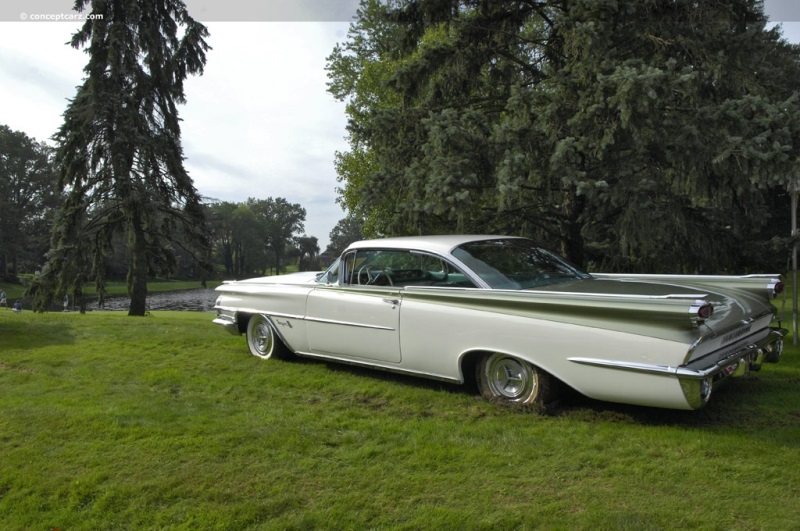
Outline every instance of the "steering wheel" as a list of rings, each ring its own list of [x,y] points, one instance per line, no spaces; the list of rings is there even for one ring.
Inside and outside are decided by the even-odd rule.
[[[360,268],[357,274],[357,283],[360,285],[368,285],[373,280],[372,273],[369,267],[365,265]],[[362,283],[362,274],[366,274],[367,281]]]
[[[388,282],[390,286],[393,286],[393,282],[389,276],[385,271],[379,270],[372,270],[369,266],[365,265],[359,269],[357,276],[357,281],[359,285],[375,285],[378,279],[384,276]],[[362,273],[366,275],[367,281],[362,283]]]
[[[370,272],[374,275],[370,281],[369,279],[368,285],[378,285],[377,283],[380,278],[385,277],[385,278],[390,286],[394,286],[392,280],[388,274],[384,271],[379,270]]]

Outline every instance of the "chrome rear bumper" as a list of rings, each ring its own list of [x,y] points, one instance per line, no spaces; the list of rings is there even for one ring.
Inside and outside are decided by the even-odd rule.
[[[633,363],[587,358],[568,358],[573,362],[589,365],[650,374],[677,377],[686,400],[691,409],[697,409],[705,405],[710,398],[713,388],[728,378],[744,376],[760,369],[763,362],[778,362],[783,352],[783,338],[789,331],[783,328],[770,328],[768,332],[762,339],[746,345],[708,365],[702,364],[702,359],[693,363],[699,367],[682,366],[678,367],[661,365]]]

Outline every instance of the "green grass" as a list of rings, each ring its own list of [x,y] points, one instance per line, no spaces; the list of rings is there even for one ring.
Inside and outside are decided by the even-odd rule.
[[[549,416],[492,406],[459,387],[315,362],[264,362],[247,354],[245,342],[212,325],[210,313],[153,312],[149,318],[132,318],[114,312],[18,314],[0,309],[0,529],[110,529],[114,528],[243,529],[529,529],[533,528],[586,529],[796,529],[800,518],[800,466],[800,349],[790,347],[779,365],[767,364],[760,373],[718,390],[706,410],[680,412],[607,404],[573,396]]]

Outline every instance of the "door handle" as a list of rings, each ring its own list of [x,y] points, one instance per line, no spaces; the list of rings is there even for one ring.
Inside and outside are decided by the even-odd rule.
[[[400,301],[397,299],[387,298],[383,298],[382,301],[386,303],[391,304],[393,308],[399,305]]]

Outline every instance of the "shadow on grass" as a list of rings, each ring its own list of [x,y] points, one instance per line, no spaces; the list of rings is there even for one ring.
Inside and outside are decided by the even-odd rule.
[[[543,408],[533,406],[513,407],[497,404],[499,413],[543,415],[587,422],[613,422],[632,425],[655,426],[678,426],[712,431],[729,430],[744,432],[753,437],[768,437],[773,440],[780,439],[793,446],[800,446],[800,441],[796,440],[796,434],[800,427],[800,410],[792,406],[800,381],[780,378],[773,376],[767,379],[755,375],[748,378],[729,381],[715,390],[711,400],[704,408],[694,411],[674,410],[607,402],[591,399],[565,386],[558,401]],[[298,358],[295,363],[323,364],[333,373],[342,373],[375,380],[399,383],[406,386],[442,392],[478,396],[474,385],[461,385],[362,367],[303,358]]]
[[[0,336],[4,350],[20,349],[27,350],[54,345],[74,344],[75,340],[71,324],[61,320],[45,320],[25,318],[30,315],[18,315],[9,310],[7,315],[1,315],[0,320]]]
[[[790,397],[797,392],[775,379],[765,381],[756,377],[730,381],[714,391],[711,401],[703,408],[693,411],[675,410],[606,402],[591,399],[571,390],[550,414],[578,420],[602,422],[616,422],[649,426],[679,426],[711,431],[730,430],[746,433],[755,438],[764,437],[774,440],[778,439],[792,446],[800,446],[796,434],[800,428],[800,411],[791,405],[798,402]],[[796,381],[793,389],[797,389]]]
[[[467,386],[400,373],[360,366],[321,360],[317,360],[306,358],[297,358],[296,363],[306,363],[323,364],[330,372],[340,372],[359,376],[376,380],[400,383],[404,385],[411,386],[421,389],[425,389],[455,393],[464,393]]]

